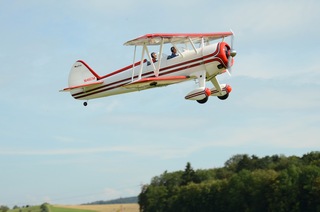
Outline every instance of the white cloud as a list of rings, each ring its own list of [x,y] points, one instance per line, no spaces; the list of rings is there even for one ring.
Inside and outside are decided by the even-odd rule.
[[[253,1],[249,0],[235,5],[231,10],[230,15],[232,15],[231,19],[236,27],[240,29],[240,35],[246,33],[249,38],[257,37],[255,40],[259,39],[263,40],[288,38],[292,34],[291,38],[298,33],[302,35],[305,32],[310,32],[309,24],[312,24],[316,20],[319,6],[319,2],[314,0],[302,1],[297,0],[295,1]]]
[[[320,84],[319,80],[315,80],[320,77],[320,66],[318,65],[317,58],[311,54],[315,50],[310,50],[310,54],[306,58],[304,55],[298,55],[298,51],[296,51],[297,55],[293,55],[292,58],[285,57],[281,54],[285,53],[283,49],[281,50],[274,49],[273,52],[265,51],[260,51],[259,46],[254,50],[257,52],[246,52],[238,55],[235,59],[235,64],[233,68],[233,76],[244,76],[257,79],[269,80],[273,80],[278,79],[295,83],[302,84],[306,84],[310,83],[316,85]]]
[[[133,154],[140,157],[155,157],[164,159],[181,158],[185,157],[202,148],[206,148],[199,143],[191,139],[185,138],[182,143],[178,139],[175,143],[161,142],[157,138],[153,143],[149,143],[137,144],[136,142],[131,145],[110,145],[102,147],[78,148],[72,148],[50,149],[43,149],[33,150],[25,148],[26,149],[18,149],[2,148],[0,151],[0,155],[28,156],[45,156],[80,155],[92,154],[92,155],[108,153],[120,153]]]
[[[283,75],[283,69],[276,65],[269,65],[272,63],[273,59],[269,56],[264,54],[258,53],[249,53],[244,55],[238,56],[235,60],[235,64],[233,68],[233,69],[237,70],[233,72],[235,77],[236,76],[247,76],[251,78],[255,78],[270,79],[275,77],[279,77],[279,75]]]
[[[319,148],[319,144],[316,138],[320,136],[316,126],[311,125],[310,124],[308,128],[304,127],[309,123],[296,121],[294,122],[282,122],[281,125],[277,124],[267,124],[258,126],[246,126],[246,128],[234,134],[230,140],[231,145],[242,145],[246,144],[255,146],[258,145],[262,147],[265,146],[276,148],[286,148],[290,149],[295,148],[312,148],[317,149]]]
[[[301,87],[298,89],[295,87],[291,90],[292,87],[284,87],[288,85],[283,85],[283,89],[279,86],[276,88],[271,87],[266,87],[264,90],[260,89],[251,91],[241,99],[241,102],[236,103],[248,108],[253,108],[261,110],[275,111],[284,111],[282,110],[293,111],[315,109],[320,107],[320,99],[315,96],[315,92],[311,88],[307,88]]]

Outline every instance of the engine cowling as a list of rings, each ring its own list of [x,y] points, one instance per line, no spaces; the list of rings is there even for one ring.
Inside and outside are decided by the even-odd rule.
[[[220,48],[217,57],[220,58],[221,62],[221,64],[220,69],[225,68],[225,69],[228,68],[229,61],[230,55],[232,59],[230,66],[231,65],[233,65],[233,57],[231,55],[231,47],[225,42],[221,42],[219,48]]]

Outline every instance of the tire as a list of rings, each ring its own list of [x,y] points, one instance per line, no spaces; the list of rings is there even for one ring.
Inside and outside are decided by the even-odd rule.
[[[226,94],[223,96],[216,96],[221,100],[226,100],[228,98],[229,94],[228,92],[227,94]]]
[[[198,103],[203,104],[207,102],[208,101],[208,97],[203,98],[205,99],[200,100],[196,100]]]

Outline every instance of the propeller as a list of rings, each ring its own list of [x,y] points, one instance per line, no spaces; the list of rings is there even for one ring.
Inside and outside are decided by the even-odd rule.
[[[233,57],[235,57],[237,53],[235,49],[233,48],[234,38],[235,35],[233,31],[231,29],[230,31],[232,32],[231,41],[231,49],[229,51],[228,62],[226,71],[229,75],[230,76],[231,76],[232,68],[231,70],[231,65]]]

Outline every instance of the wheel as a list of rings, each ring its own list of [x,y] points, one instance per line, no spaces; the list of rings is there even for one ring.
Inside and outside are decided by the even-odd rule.
[[[89,104],[86,102],[84,102],[83,105],[86,106]]]
[[[196,100],[198,103],[203,104],[207,102],[208,101],[208,97],[203,98],[205,99],[200,100]]]
[[[227,94],[226,94],[223,96],[217,96],[220,100],[224,100],[228,98],[229,94],[228,92]]]

